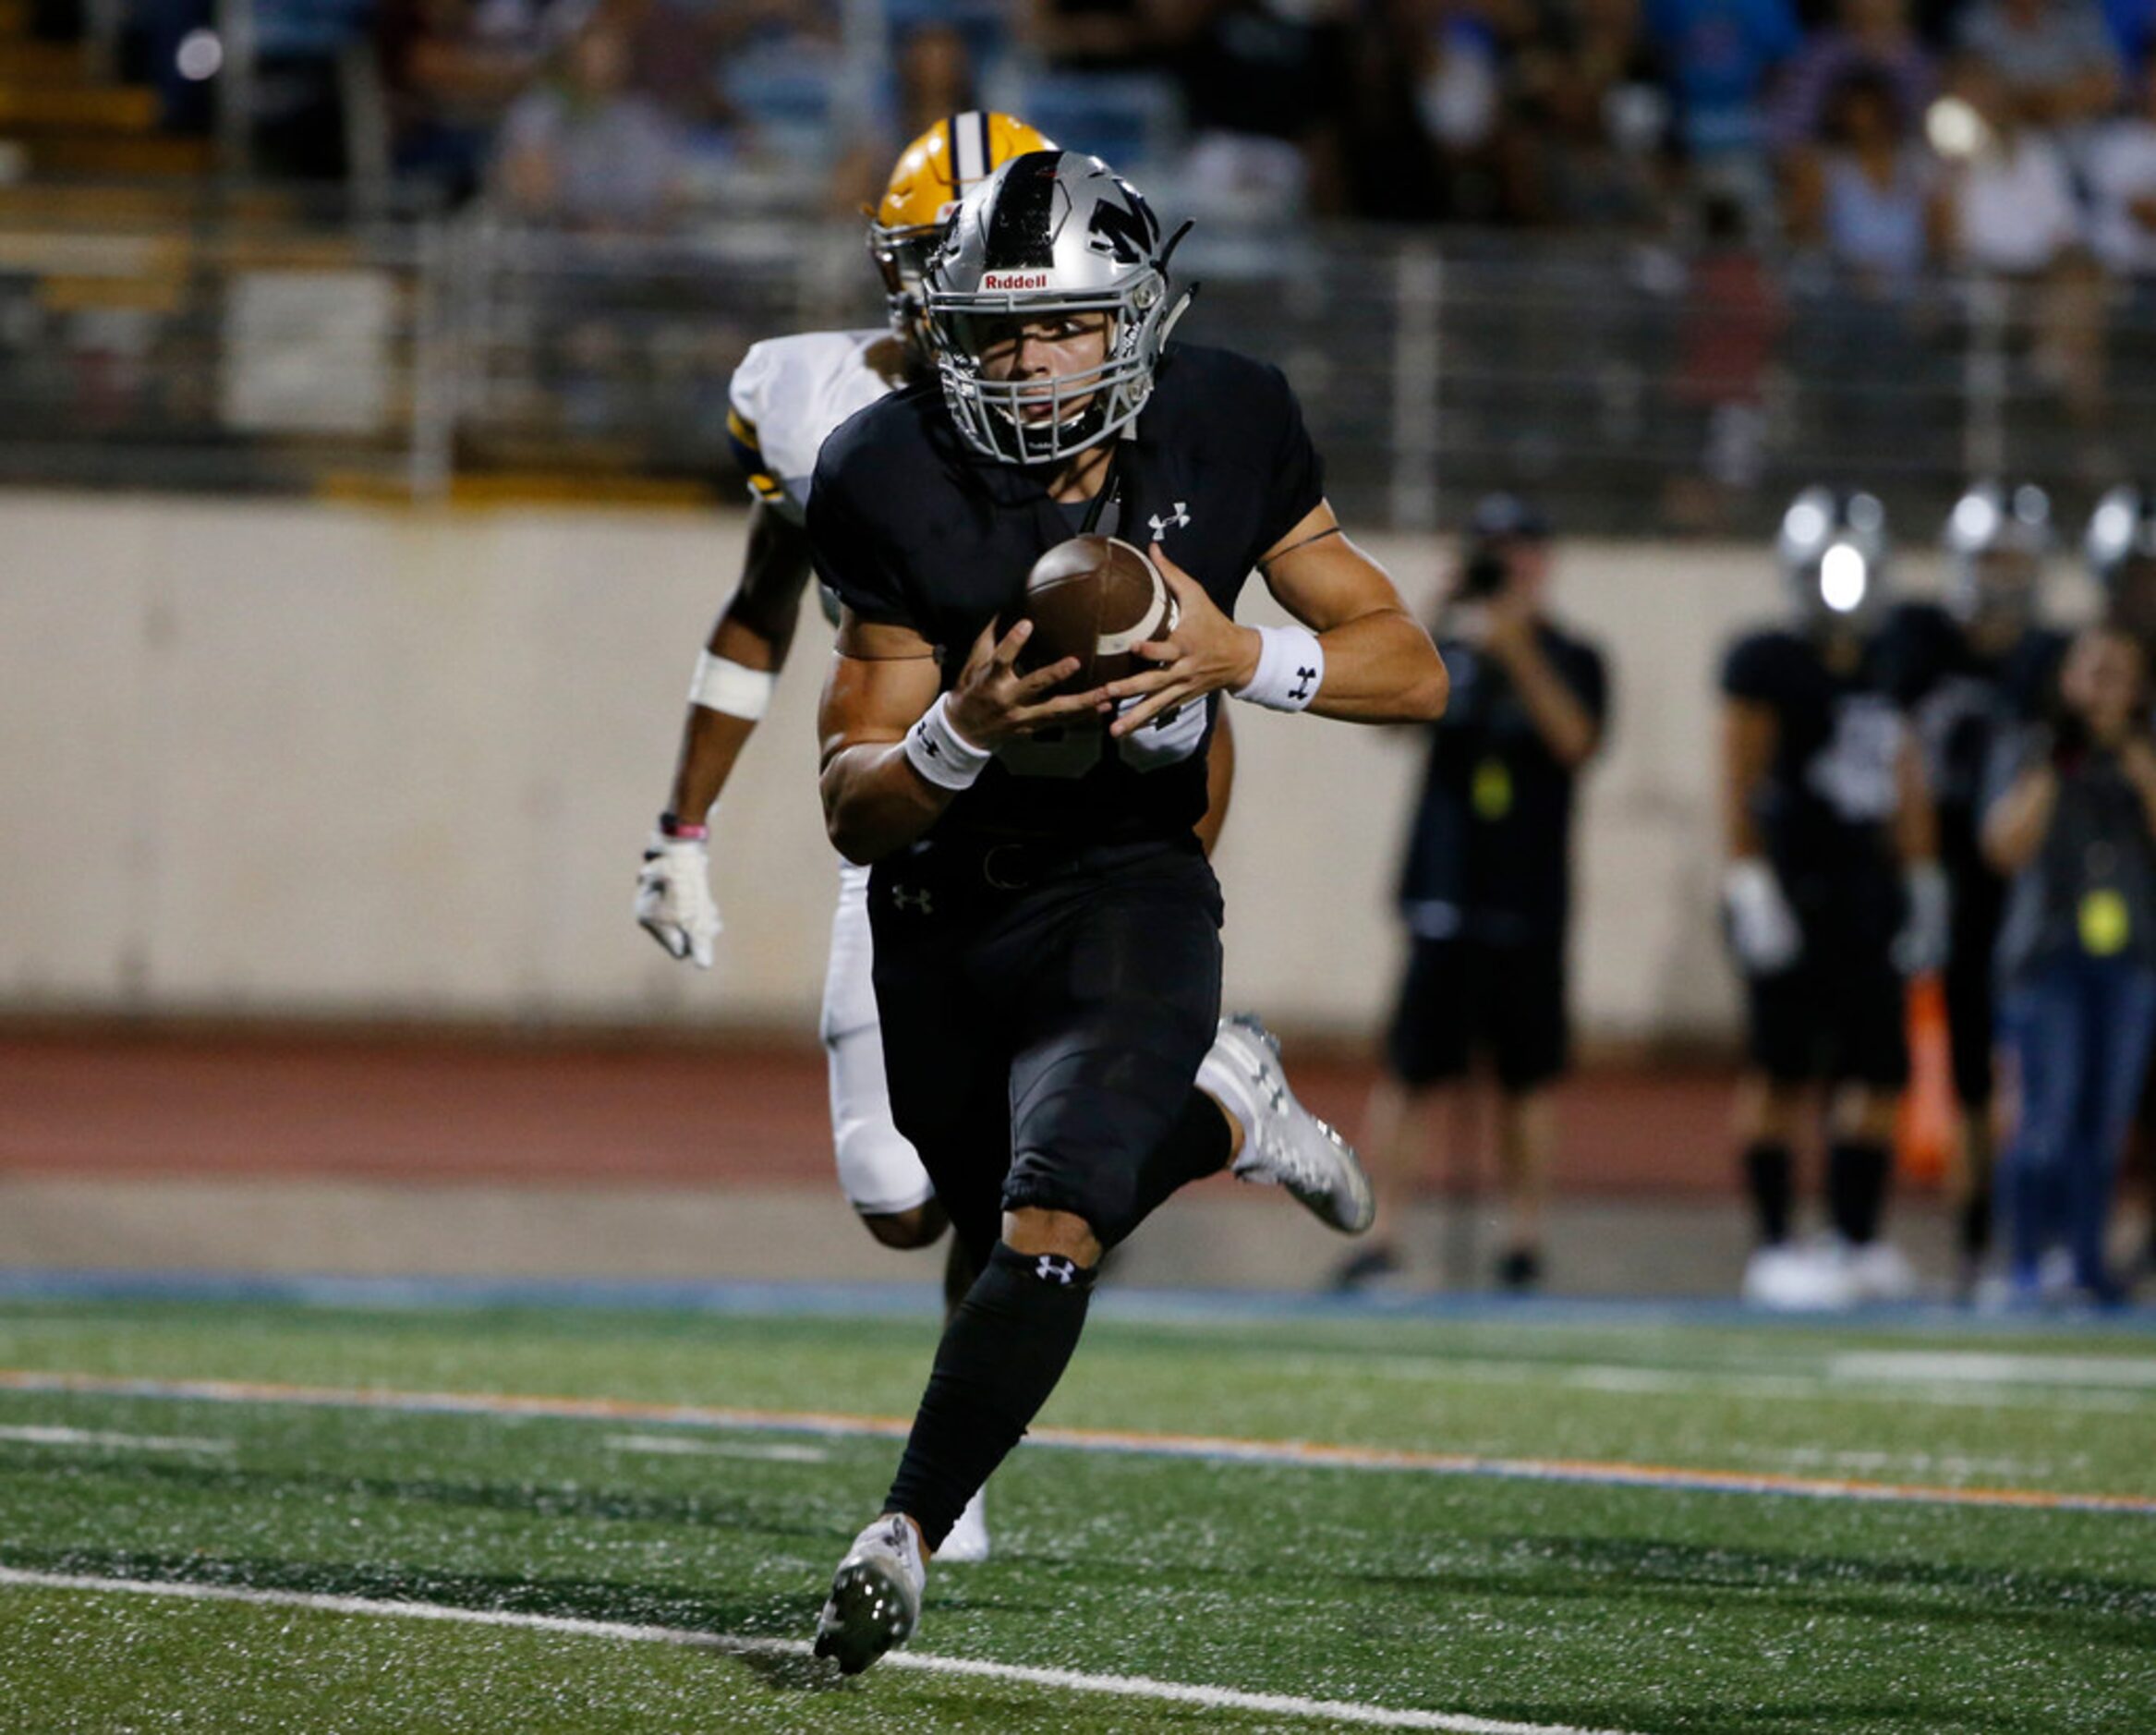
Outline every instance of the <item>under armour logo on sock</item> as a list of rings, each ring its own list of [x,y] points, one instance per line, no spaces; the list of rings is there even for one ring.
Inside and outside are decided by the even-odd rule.
[[[1074,1262],[1060,1256],[1044,1254],[1036,1257],[1036,1276],[1044,1281],[1052,1281],[1068,1287],[1076,1281],[1078,1268]]]
[[[932,915],[932,893],[927,889],[894,886],[892,892],[893,900],[899,908],[926,916]]]
[[[1296,672],[1299,684],[1289,691],[1288,698],[1299,701],[1306,699],[1311,696],[1312,689],[1310,683],[1318,677],[1319,671],[1315,668],[1298,665]]]

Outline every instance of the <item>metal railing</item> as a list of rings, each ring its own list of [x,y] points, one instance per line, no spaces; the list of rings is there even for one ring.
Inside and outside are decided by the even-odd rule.
[[[1927,531],[1969,472],[2005,471],[2050,483],[2070,507],[2135,463],[2156,394],[2156,297],[2127,285],[2041,285],[1937,276],[1883,297],[1807,262],[1681,254],[1665,248],[1457,233],[1332,230],[1286,234],[1197,233],[1178,261],[1205,285],[1181,334],[1277,360],[1296,382],[1338,504],[1352,522],[1422,530],[1450,524],[1489,487],[1529,490],[1579,532],[1757,531],[1795,487],[1818,479],[1865,482]],[[750,342],[779,332],[878,323],[881,304],[854,234],[824,221],[764,215],[708,222],[663,240],[532,230],[480,214],[360,220],[274,192],[226,195],[175,210],[166,195],[88,188],[0,200],[0,480],[284,491],[346,481],[426,498],[469,476],[660,478],[733,491],[724,440],[726,382]]]

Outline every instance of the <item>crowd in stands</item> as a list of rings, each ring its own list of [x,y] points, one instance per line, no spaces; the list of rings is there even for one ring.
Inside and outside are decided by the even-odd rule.
[[[976,103],[1012,109],[1067,143],[1095,150],[1202,215],[1300,215],[1654,233],[1721,199],[1757,241],[1787,239],[1890,298],[1931,264],[1955,264],[2065,285],[2156,273],[2156,0],[883,0],[885,43],[848,44],[839,0],[372,0],[344,10],[367,33],[384,169],[461,200],[489,186],[517,210],[576,225],[643,228],[760,174],[793,197],[812,178],[838,212],[872,194],[895,148],[939,113]],[[265,16],[309,7],[327,0],[257,0]]]

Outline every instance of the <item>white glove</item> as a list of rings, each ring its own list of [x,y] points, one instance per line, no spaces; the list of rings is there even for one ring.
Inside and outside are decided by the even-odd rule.
[[[1748,976],[1771,976],[1794,965],[1803,946],[1801,928],[1772,867],[1763,859],[1750,857],[1731,862],[1725,873],[1723,898],[1727,937],[1741,970]]]
[[[1923,862],[1911,867],[1906,874],[1907,911],[1903,924],[1892,941],[1891,955],[1896,969],[1906,977],[1941,970],[1946,964],[1951,951],[1951,894],[1947,877],[1938,862]]]
[[[709,888],[708,850],[704,840],[673,838],[655,831],[644,854],[634,907],[637,921],[673,959],[692,959],[698,967],[709,969],[713,963],[713,943],[723,925]]]

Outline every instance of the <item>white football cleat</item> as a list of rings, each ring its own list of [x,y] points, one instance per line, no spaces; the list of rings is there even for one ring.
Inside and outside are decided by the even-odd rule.
[[[1919,1291],[1916,1271],[1905,1254],[1892,1242],[1877,1240],[1866,1244],[1847,1246],[1843,1256],[1845,1268],[1859,1303],[1893,1303],[1911,1300]]]
[[[1845,1311],[1855,1304],[1859,1297],[1850,1272],[1835,1248],[1817,1245],[1770,1244],[1756,1248],[1747,1264],[1741,1293],[1746,1304],[1775,1311],[1793,1312]]]
[[[935,1559],[940,1563],[967,1564],[983,1562],[989,1558],[991,1544],[985,1514],[985,1490],[979,1490],[969,1500],[942,1544],[935,1552]]]
[[[887,1651],[907,1642],[917,1626],[927,1567],[914,1525],[901,1514],[885,1514],[861,1532],[835,1573],[830,1595],[819,1615],[814,1648],[816,1656],[834,1658],[843,1675],[860,1673]]]
[[[1279,1044],[1254,1013],[1242,1013],[1222,1020],[1196,1082],[1219,1098],[1245,1128],[1244,1147],[1231,1167],[1236,1178],[1255,1183],[1282,1185],[1326,1224],[1351,1235],[1369,1229],[1376,1215],[1374,1195],[1355,1152],[1335,1130],[1303,1108],[1291,1093],[1279,1060]]]

